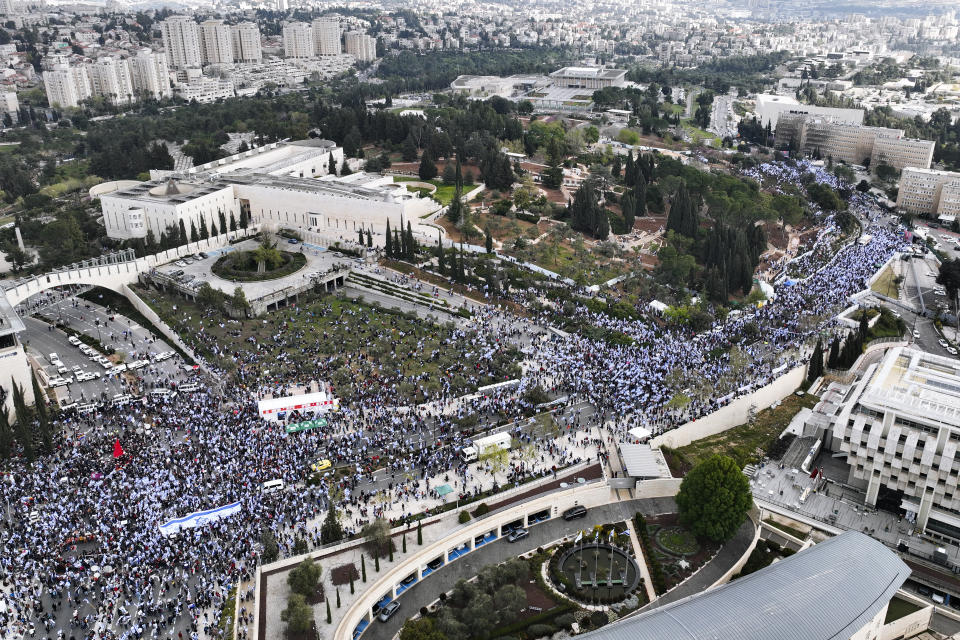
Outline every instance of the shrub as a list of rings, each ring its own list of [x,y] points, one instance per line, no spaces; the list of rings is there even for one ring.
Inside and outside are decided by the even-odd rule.
[[[593,611],[590,615],[591,626],[598,628],[603,626],[609,622],[609,619],[607,615],[604,611]]]
[[[474,510],[471,514],[475,517],[480,517],[487,514],[490,510],[489,506],[485,503],[480,503]]]
[[[575,616],[572,614],[565,614],[558,616],[554,621],[554,623],[557,627],[562,628],[569,629],[575,621]]]
[[[467,523],[471,519],[471,515],[468,511],[464,510],[465,511],[461,511],[458,517],[458,522],[462,524]]]
[[[527,638],[534,638],[552,635],[557,630],[553,626],[546,624],[533,624],[528,627],[527,632]]]

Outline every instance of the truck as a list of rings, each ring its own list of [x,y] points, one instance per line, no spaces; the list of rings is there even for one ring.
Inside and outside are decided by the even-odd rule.
[[[474,440],[470,445],[464,447],[460,454],[462,461],[466,463],[472,462],[477,460],[481,454],[486,453],[492,448],[500,450],[508,450],[511,448],[512,438],[510,434],[506,432],[502,432]]]

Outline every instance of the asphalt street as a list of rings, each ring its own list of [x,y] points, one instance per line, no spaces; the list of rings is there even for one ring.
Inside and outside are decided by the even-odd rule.
[[[591,508],[583,519],[564,521],[557,512],[551,519],[529,528],[530,537],[512,544],[504,539],[498,539],[442,567],[408,589],[398,599],[402,607],[386,624],[377,620],[364,632],[363,640],[391,640],[399,631],[406,619],[416,614],[420,609],[438,599],[440,593],[450,591],[459,580],[465,580],[474,576],[485,566],[500,563],[562,538],[597,525],[631,519],[638,510],[647,515],[669,512],[672,507],[672,500],[642,499],[614,503]]]

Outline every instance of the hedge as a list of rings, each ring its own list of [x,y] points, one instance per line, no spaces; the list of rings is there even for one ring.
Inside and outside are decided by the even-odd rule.
[[[577,608],[569,603],[562,603],[552,609],[540,613],[534,616],[496,628],[490,633],[490,637],[497,638],[506,635],[511,635],[529,628],[531,626],[541,623],[545,624],[561,615],[568,613],[572,613]]]

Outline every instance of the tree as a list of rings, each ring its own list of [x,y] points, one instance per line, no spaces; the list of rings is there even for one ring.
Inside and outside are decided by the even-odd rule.
[[[456,180],[456,171],[453,165],[447,163],[442,174],[442,181],[444,185],[451,185],[455,184]]]
[[[433,619],[424,617],[414,620],[407,620],[401,629],[399,635],[399,640],[449,640],[447,636],[435,627]]]
[[[340,172],[340,176],[346,176],[352,174],[352,171],[349,166],[346,158],[345,157],[341,165]]]
[[[493,253],[493,241],[491,233],[489,227],[485,228],[485,245],[486,253],[491,254]]]
[[[25,403],[22,386],[14,382],[12,385],[13,395],[13,403],[16,419],[16,426],[15,430],[16,438],[23,449],[24,456],[29,463],[35,462],[37,456],[34,444],[32,425],[32,417]]]
[[[813,382],[823,374],[823,358],[824,358],[822,342],[819,338],[816,344],[809,364],[807,377],[808,381]]]
[[[493,604],[500,617],[500,624],[507,624],[514,621],[519,615],[521,610],[526,606],[527,599],[524,590],[515,584],[507,584],[500,587],[493,595]]]
[[[388,258],[394,258],[394,251],[391,232],[389,218],[386,224],[386,244],[385,251]]]
[[[434,179],[437,175],[438,171],[428,148],[422,154],[418,171],[419,178],[426,181]]]
[[[362,582],[367,583],[367,575],[365,561],[365,555],[361,553],[361,576]]]
[[[418,520],[417,525],[417,544],[421,547],[423,543],[422,530],[422,520]]]
[[[407,552],[407,547],[406,534],[404,533],[402,537],[402,552],[405,553]]]
[[[840,345],[840,339],[835,337],[831,342],[827,362],[827,366],[832,369],[838,368]]]
[[[936,279],[937,283],[943,286],[951,300],[956,299],[958,291],[960,291],[960,259],[946,260],[942,263],[939,274]]]
[[[198,242],[198,237],[197,230],[195,224],[193,220],[191,220],[189,242],[194,243]]]
[[[7,459],[11,457],[13,453],[15,438],[14,430],[10,424],[8,413],[5,407],[0,407],[0,459]]]
[[[281,620],[287,623],[287,632],[293,634],[302,634],[307,632],[311,629],[313,622],[313,610],[306,602],[304,596],[298,593],[291,593],[288,600],[287,608],[281,612]]]
[[[331,504],[323,523],[321,527],[321,544],[328,544],[340,541],[345,536],[341,525],[338,519],[335,507]]]
[[[361,537],[367,539],[375,558],[385,555],[388,549],[392,550],[393,545],[390,536],[390,526],[388,521],[382,518],[377,518],[372,522],[367,524],[362,528],[360,533]],[[378,572],[380,567],[377,567]]]
[[[368,228],[366,232],[366,244],[367,248],[372,248],[373,246],[372,233],[370,229]]]
[[[310,597],[315,594],[322,572],[322,567],[314,562],[311,557],[307,557],[288,574],[287,582],[291,590],[306,597]]]
[[[738,530],[752,505],[752,499],[748,479],[732,458],[721,455],[714,455],[697,464],[684,478],[676,498],[681,520],[694,534],[718,542],[729,540]]]
[[[332,614],[329,599],[326,599],[326,620],[327,624],[331,624],[332,622]]]

